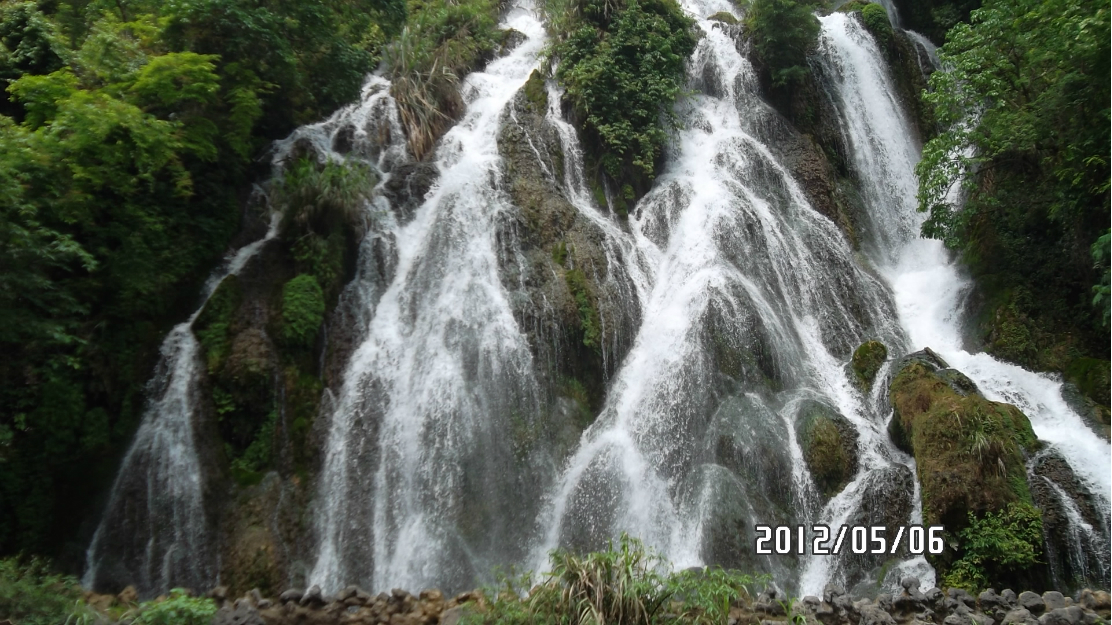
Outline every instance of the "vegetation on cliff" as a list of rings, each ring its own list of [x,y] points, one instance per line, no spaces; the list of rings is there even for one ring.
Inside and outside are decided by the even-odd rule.
[[[792,0],[755,0],[746,15],[745,22],[756,56],[771,77],[771,83],[774,88],[789,87],[804,80],[809,73],[807,56],[817,41],[820,25],[813,13],[816,7],[814,2]]]
[[[142,412],[144,386],[157,358],[157,344],[171,324],[195,306],[200,283],[238,230],[247,183],[260,174],[254,160],[264,143],[353,99],[386,40],[404,21],[405,3],[390,0],[317,3],[244,0],[189,0],[174,2],[60,0],[56,2],[9,2],[0,6],[0,151],[0,354],[0,499],[0,553],[18,548],[80,560],[83,547],[67,542],[88,511],[89,498],[110,482],[111,473]],[[210,368],[226,357],[232,346],[215,326],[208,337]]]
[[[1033,0],[992,0],[972,13],[971,21],[954,26],[940,54],[946,70],[933,73],[927,97],[942,131],[925,146],[919,168],[919,210],[930,211],[922,232],[961,252],[985,298],[980,328],[990,352],[1034,370],[1064,371],[1079,357],[1109,359],[1108,309],[1109,155],[1109,101],[1110,11],[1106,4],[1092,0],[1050,3]]]
[[[921,487],[924,524],[944,526],[949,542],[958,546],[956,553],[949,550],[931,560],[948,584],[971,588],[1013,586],[1024,568],[1036,563],[1034,557],[1021,556],[1016,547],[1019,541],[1027,545],[1022,553],[1040,553],[1042,541],[1041,519],[1034,509],[1026,478],[1025,458],[1039,446],[1027,417],[1013,405],[992,402],[980,396],[972,382],[926,351],[911,356],[891,382],[890,393],[894,414],[889,430],[897,445],[914,456]]]
[[[682,90],[685,63],[696,43],[692,22],[673,0],[550,0],[545,8],[555,40],[550,51],[557,64],[555,77],[566,88],[565,96],[583,122],[586,144],[604,173],[621,186],[620,193],[626,200],[633,199],[634,191],[644,193],[653,177],[670,127],[674,122],[672,106]]]

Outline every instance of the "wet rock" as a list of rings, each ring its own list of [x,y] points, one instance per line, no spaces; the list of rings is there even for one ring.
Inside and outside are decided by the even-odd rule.
[[[866,341],[854,351],[851,362],[851,366],[858,384],[865,391],[871,389],[874,379],[888,356],[888,351],[885,345],[879,341]]]
[[[440,616],[439,625],[458,625],[469,610],[465,605],[458,605],[444,611]]]
[[[845,591],[843,587],[837,584],[829,583],[824,586],[823,595],[823,602],[832,603],[835,597],[837,597],[845,595]]]
[[[220,606],[227,598],[228,594],[228,586],[217,586],[209,591],[206,595],[209,598],[215,601]]]
[[[527,36],[523,33],[511,28],[502,31],[502,38],[498,53],[499,57],[508,55],[513,50],[526,40]]]
[[[1035,615],[1039,615],[1045,610],[1046,606],[1043,598],[1034,592],[1024,591],[1019,595],[1018,600],[1019,605],[1030,612]]]
[[[1038,622],[1028,609],[1022,608],[1017,608],[1007,612],[1001,621],[1001,625],[1032,625]]]
[[[858,455],[857,449],[858,435],[852,424],[833,407],[817,401],[808,400],[802,402],[796,414],[796,436],[813,479],[825,497],[829,498],[836,494],[857,474]]]
[[[1063,594],[1057,591],[1048,591],[1043,593],[1042,598],[1046,607],[1046,610],[1051,611],[1057,609],[1066,607],[1065,598]]]
[[[933,607],[937,610],[941,607],[941,603],[945,597],[944,593],[938,587],[932,587],[924,593],[925,600]]]
[[[859,610],[860,616],[859,625],[896,625],[896,621],[888,612],[878,605],[865,605]]]
[[[1050,609],[1037,620],[1041,625],[1080,625],[1082,617],[1082,611],[1080,607],[1076,606],[1068,607],[1061,607]]]
[[[1009,589],[1004,589],[1000,594],[1000,599],[1006,603],[1006,605],[1013,608],[1018,605],[1018,598],[1016,594],[1013,590]]]
[[[237,600],[233,607],[226,606],[218,610],[214,615],[210,625],[266,625],[264,621],[256,608],[246,601]]]
[[[920,581],[918,577],[912,576],[903,577],[900,581],[900,586],[909,592],[913,590],[917,592],[920,586]]]
[[[138,602],[138,592],[134,586],[129,585],[122,590],[116,597],[121,604],[126,605],[134,604]]]
[[[290,603],[298,603],[304,595],[304,591],[299,589],[288,589],[282,592],[279,597],[279,601],[283,604]]]
[[[303,595],[298,603],[302,606],[321,605],[327,603],[323,595],[321,588],[317,585],[313,585]]]

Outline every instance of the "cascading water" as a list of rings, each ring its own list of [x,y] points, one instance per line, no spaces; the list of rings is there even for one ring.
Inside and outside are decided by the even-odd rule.
[[[527,36],[509,55],[491,62],[485,71],[468,75],[462,89],[467,108],[460,123],[445,135],[435,154],[439,180],[409,222],[383,225],[397,252],[392,278],[375,303],[362,343],[351,358],[332,414],[318,499],[319,556],[309,580],[331,590],[353,581],[374,588],[463,588],[486,576],[495,564],[520,560],[532,517],[526,494],[536,490],[537,473],[517,460],[509,432],[539,415],[538,393],[529,346],[517,325],[500,280],[495,226],[500,215],[510,208],[500,186],[497,135],[503,110],[534,69],[545,40],[544,30],[527,3],[511,10],[504,23]]]
[[[411,168],[388,80],[372,76],[360,102],[278,144],[276,161],[305,146],[325,158],[341,152],[372,163],[383,177],[370,206],[356,279],[346,288],[328,333],[354,345],[339,387],[325,393],[321,413],[326,441],[316,503],[317,558],[308,579],[330,591],[353,582],[378,590],[394,587],[462,589],[486,579],[494,565],[520,563],[543,570],[551,548],[597,549],[624,530],[658,549],[677,566],[713,563],[772,574],[778,583],[798,594],[817,594],[828,581],[853,585],[882,561],[868,557],[756,556],[754,525],[902,525],[923,520],[913,460],[893,447],[885,428],[890,413],[883,383],[862,395],[844,367],[854,346],[878,338],[896,354],[929,345],[976,381],[987,398],[1017,404],[1107,512],[1111,486],[1109,450],[1066,405],[1058,382],[961,348],[961,301],[970,286],[938,242],[920,239],[915,203],[918,148],[875,44],[853,17],[838,13],[822,18],[821,67],[836,103],[866,212],[862,234],[866,268],[833,223],[813,210],[776,145],[794,131],[760,99],[756,74],[725,25],[701,17],[735,9],[727,0],[683,1],[704,34],[688,67],[690,95],[677,108],[681,124],[655,187],[631,212],[627,224],[595,203],[587,187],[575,129],[561,117],[558,91],[550,84],[546,122],[559,136],[563,171],[545,169],[567,200],[596,232],[605,265],[600,297],[629,300],[617,320],[602,315],[604,376],[611,376],[603,409],[558,471],[522,452],[508,433],[529,429],[550,410],[546,384],[516,311],[523,285],[509,284],[503,265],[521,255],[519,242],[499,235],[515,210],[502,185],[498,138],[514,97],[537,64],[546,36],[527,1],[510,11],[504,24],[526,35],[523,43],[462,83],[466,114],[443,139],[435,155],[436,182],[414,207],[397,206],[389,189]],[[196,315],[168,335],[150,391],[151,403],[113,488],[110,503],[88,551],[87,586],[134,583],[147,595],[180,585],[203,588],[216,579],[217,551],[204,511],[203,478],[195,442],[202,365],[190,326]],[[821,492],[804,459],[800,430],[815,410],[847,424],[857,451],[848,484],[830,498]],[[1088,522],[1062,487],[1047,481],[1077,546],[1108,556],[1108,515]],[[891,566],[933,584],[933,572],[921,557]],[[223,275],[237,272],[266,239],[241,250]],[[637,329],[628,340],[606,326],[624,324]],[[1073,565],[1088,572],[1100,568],[1084,557]]]
[[[963,301],[971,286],[940,242],[919,238],[918,231],[924,217],[916,212],[916,179],[913,171],[919,155],[879,52],[870,35],[852,16],[836,13],[822,18],[821,49],[825,76],[831,80],[840,106],[843,127],[860,181],[872,235],[867,252],[892,288],[901,322],[912,349],[931,347],[951,364],[974,380],[987,399],[1014,404],[1029,417],[1036,435],[1059,453],[1100,503],[1097,507],[1107,511],[1112,493],[1112,452],[1107,444],[1091,431],[1063,399],[1061,382],[997,360],[984,353],[968,353],[962,343]],[[1109,560],[1109,530],[1107,517],[1084,549],[1097,545],[1099,562]],[[1092,529],[1074,528],[1078,534],[1092,535]]]
[[[697,20],[705,34],[689,66],[689,85],[696,93],[680,105],[681,130],[657,185],[631,212],[630,226],[641,257],[649,260],[652,283],[645,293],[643,321],[633,346],[611,386],[604,409],[567,464],[541,516],[542,540],[535,550],[534,566],[544,567],[544,554],[553,547],[598,548],[622,531],[641,538],[681,567],[710,561],[775,574],[777,582],[793,588],[799,572],[792,556],[751,557],[754,524],[809,524],[817,518],[822,502],[807,470],[795,434],[797,417],[808,401],[821,400],[845,416],[858,432],[861,450],[857,475],[836,506],[845,517],[862,514],[866,498],[883,508],[910,509],[910,472],[883,432],[883,417],[870,410],[848,379],[843,366],[852,348],[873,336],[898,345],[900,332],[884,287],[854,263],[851,250],[832,222],[817,214],[769,145],[783,133],[782,122],[759,98],[755,72],[726,32],[710,20]],[[696,17],[734,9],[726,2],[691,3],[683,7]],[[874,497],[882,490],[889,492],[893,481],[908,485],[906,496]]]
[[[187,321],[174,327],[160,347],[160,360],[147,389],[149,403],[132,444],[123,461],[111,491],[108,505],[86,553],[87,567],[82,583],[88,588],[135,586],[142,596],[152,596],[171,587],[210,588],[217,581],[218,555],[205,508],[204,483],[196,432],[204,403],[200,388],[204,373],[199,344],[190,327],[204,308],[203,304]],[[277,234],[278,219],[273,218],[265,237],[238,250],[221,270],[207,281],[202,300],[208,299],[224,277],[238,273],[263,246]]]

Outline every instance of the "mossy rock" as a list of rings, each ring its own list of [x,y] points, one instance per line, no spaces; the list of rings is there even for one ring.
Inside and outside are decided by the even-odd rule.
[[[729,12],[722,11],[714,14],[708,17],[707,20],[715,21],[729,25],[737,25],[739,22],[737,18]]]
[[[293,278],[282,288],[282,317],[281,335],[284,342],[290,346],[310,347],[315,340],[323,319],[326,307],[322,288],[316,278],[311,275],[303,274]]]
[[[824,497],[829,498],[835,495],[852,480],[857,471],[858,463],[857,443],[858,435],[850,422],[832,407],[817,401],[807,400],[801,404],[796,414],[796,438],[802,450],[804,459],[815,483]]]
[[[543,75],[537,70],[533,70],[523,88],[526,98],[538,114],[544,115],[548,108],[548,93]]]
[[[1032,503],[1026,479],[1025,457],[1040,447],[1028,419],[1016,406],[989,401],[977,393],[961,394],[946,378],[944,362],[930,351],[914,354],[905,361],[889,387],[894,414],[890,429],[895,443],[916,457],[925,521],[929,525],[944,525],[950,533],[957,532],[968,523],[968,515],[1001,510],[1009,503],[1017,501]]]
[[[866,391],[871,388],[877,374],[888,356],[888,351],[885,345],[879,341],[871,340],[860,345],[853,353],[851,364],[858,384]]]
[[[215,373],[223,366],[230,347],[230,336],[234,314],[241,304],[243,294],[238,278],[234,275],[228,275],[219,285],[206,302],[203,309],[194,322],[192,328],[203,350],[209,373]]]
[[[1110,379],[1110,368],[1112,364],[1107,360],[1083,357],[1074,359],[1067,367],[1065,371],[1065,379],[1076,385],[1081,392],[1099,405],[1107,409],[1110,405],[1110,387],[1112,383]]]

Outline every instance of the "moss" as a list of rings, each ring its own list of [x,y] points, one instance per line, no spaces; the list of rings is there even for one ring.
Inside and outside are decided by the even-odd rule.
[[[892,40],[893,34],[893,30],[886,11],[880,4],[870,3],[861,8],[861,17],[865,27],[871,32],[881,45],[886,45]]]
[[[590,291],[587,280],[582,271],[575,269],[566,272],[565,277],[567,285],[576,303],[579,315],[579,319],[583,345],[588,347],[597,352],[601,351],[601,325],[597,307],[592,303]]]
[[[847,13],[859,12],[866,6],[867,6],[871,3],[866,0],[851,0],[837,8],[837,11]]]
[[[577,408],[577,424],[581,430],[585,429],[593,423],[594,419],[594,413],[591,408],[590,401],[590,397],[585,386],[577,379],[573,378],[569,378],[564,381],[563,386],[561,390],[562,394],[575,401]]]
[[[322,289],[316,279],[310,275],[302,274],[293,278],[283,287],[282,298],[282,321],[281,334],[284,342],[292,346],[309,347],[315,340],[325,312],[325,303]]]
[[[1111,361],[1085,357],[1073,359],[1065,370],[1065,379],[1075,384],[1083,394],[1107,409],[1110,405],[1110,367]]]
[[[896,422],[889,429],[898,433],[897,443],[911,450],[916,460],[922,491],[925,523],[934,525],[942,524],[952,533],[966,526],[969,511],[980,514],[1001,509],[1007,504],[1016,501],[1031,502],[1025,479],[1024,452],[1036,450],[1038,443],[1027,417],[1014,406],[989,401],[978,395],[960,395],[925,364],[913,361],[902,368],[889,387]]]
[[[319,411],[320,400],[323,389],[323,385],[317,377],[303,372],[294,366],[288,366],[284,373],[286,389],[286,407],[289,426],[287,435],[291,450],[295,470],[300,470],[312,464],[314,451],[309,435],[312,424]]]
[[[560,266],[564,266],[568,253],[568,249],[565,241],[561,240],[556,243],[553,247],[552,254],[552,258],[555,263]]]
[[[203,309],[193,324],[193,330],[199,341],[205,357],[209,373],[214,373],[222,367],[230,349],[230,332],[233,315],[238,308],[242,299],[242,291],[237,276],[231,274],[221,282],[205,304]]]
[[[858,384],[865,390],[869,389],[881,367],[887,358],[888,352],[886,347],[883,343],[874,340],[865,342],[854,351],[852,358],[852,367]]]
[[[524,86],[524,92],[527,99],[534,108],[535,112],[544,116],[548,108],[548,94],[544,78],[538,70],[533,70]]]
[[[736,17],[729,12],[721,11],[710,16],[706,19],[713,21],[717,21],[729,25],[735,25],[739,23]]]

